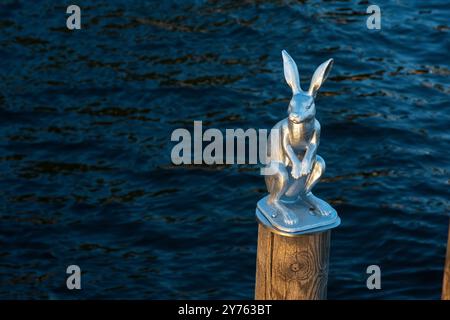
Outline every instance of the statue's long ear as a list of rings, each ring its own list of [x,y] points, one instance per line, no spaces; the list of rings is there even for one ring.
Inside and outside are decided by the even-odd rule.
[[[320,65],[316,70],[312,78],[308,92],[308,94],[314,97],[316,96],[317,92],[321,86],[325,81],[326,80],[331,69],[333,64],[333,59],[330,59]]]
[[[299,74],[297,66],[295,62],[285,50],[283,50],[282,53],[283,61],[284,73],[286,81],[291,88],[294,94],[298,93],[302,91],[300,84]]]

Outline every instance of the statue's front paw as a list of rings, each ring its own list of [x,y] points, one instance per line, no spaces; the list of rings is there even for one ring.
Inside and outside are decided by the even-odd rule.
[[[291,174],[294,179],[299,179],[301,176],[301,171],[302,171],[300,166],[296,165],[292,167]]]
[[[311,170],[311,166],[310,164],[306,162],[302,162],[300,173],[301,178],[302,177],[307,176],[310,174]]]

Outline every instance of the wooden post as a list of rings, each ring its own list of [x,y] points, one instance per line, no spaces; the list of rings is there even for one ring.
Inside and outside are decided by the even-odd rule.
[[[442,300],[450,300],[450,223],[449,225],[448,238],[446,254],[446,259],[444,269],[443,285],[442,290]]]
[[[330,230],[322,232],[292,237],[283,236],[272,232],[267,228],[259,224],[258,235],[255,299],[260,300],[317,300],[326,299],[327,295],[327,288],[330,242]]]

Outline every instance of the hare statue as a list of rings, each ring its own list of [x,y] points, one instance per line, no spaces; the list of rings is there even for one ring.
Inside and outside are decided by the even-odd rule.
[[[301,87],[298,69],[295,62],[287,52],[283,49],[282,54],[285,78],[293,93],[288,109],[288,117],[280,121],[273,127],[271,134],[277,131],[277,139],[271,137],[268,150],[270,151],[267,162],[271,169],[270,174],[266,174],[265,179],[269,195],[258,202],[257,213],[258,218],[273,227],[286,232],[296,232],[305,233],[312,230],[323,229],[336,226],[340,221],[335,210],[326,202],[313,195],[311,191],[325,171],[325,160],[317,154],[320,138],[321,127],[315,117],[316,111],[314,99],[319,89],[326,79],[333,65],[333,59],[329,59],[318,67],[313,75],[308,91],[303,91]]]

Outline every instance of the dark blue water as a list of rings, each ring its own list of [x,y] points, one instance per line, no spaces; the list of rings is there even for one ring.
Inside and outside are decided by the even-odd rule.
[[[335,60],[334,68],[316,99],[317,116],[323,127],[319,153],[327,162],[326,178],[316,187],[316,193],[331,202],[342,218],[342,226],[333,231],[329,285],[329,299],[438,299],[440,295],[449,213],[449,54],[450,46],[448,18],[450,11],[447,0],[378,2],[382,16],[381,31],[366,29],[366,1],[256,1],[77,1],[82,10],[82,31],[66,30],[66,5],[50,1],[5,0],[0,7],[0,298],[35,298],[50,299],[95,298],[157,299],[168,298],[253,298],[257,231],[254,215],[255,203],[267,192],[258,166],[172,166],[170,133],[179,126],[192,130],[193,120],[202,120],[205,128],[269,128],[285,115],[291,92],[283,78],[280,50],[287,49],[299,66],[302,82],[306,88],[315,67],[332,56]],[[82,291],[66,290],[66,267],[72,264],[82,267]],[[382,272],[382,290],[369,291],[366,287],[366,266],[378,264]]]

